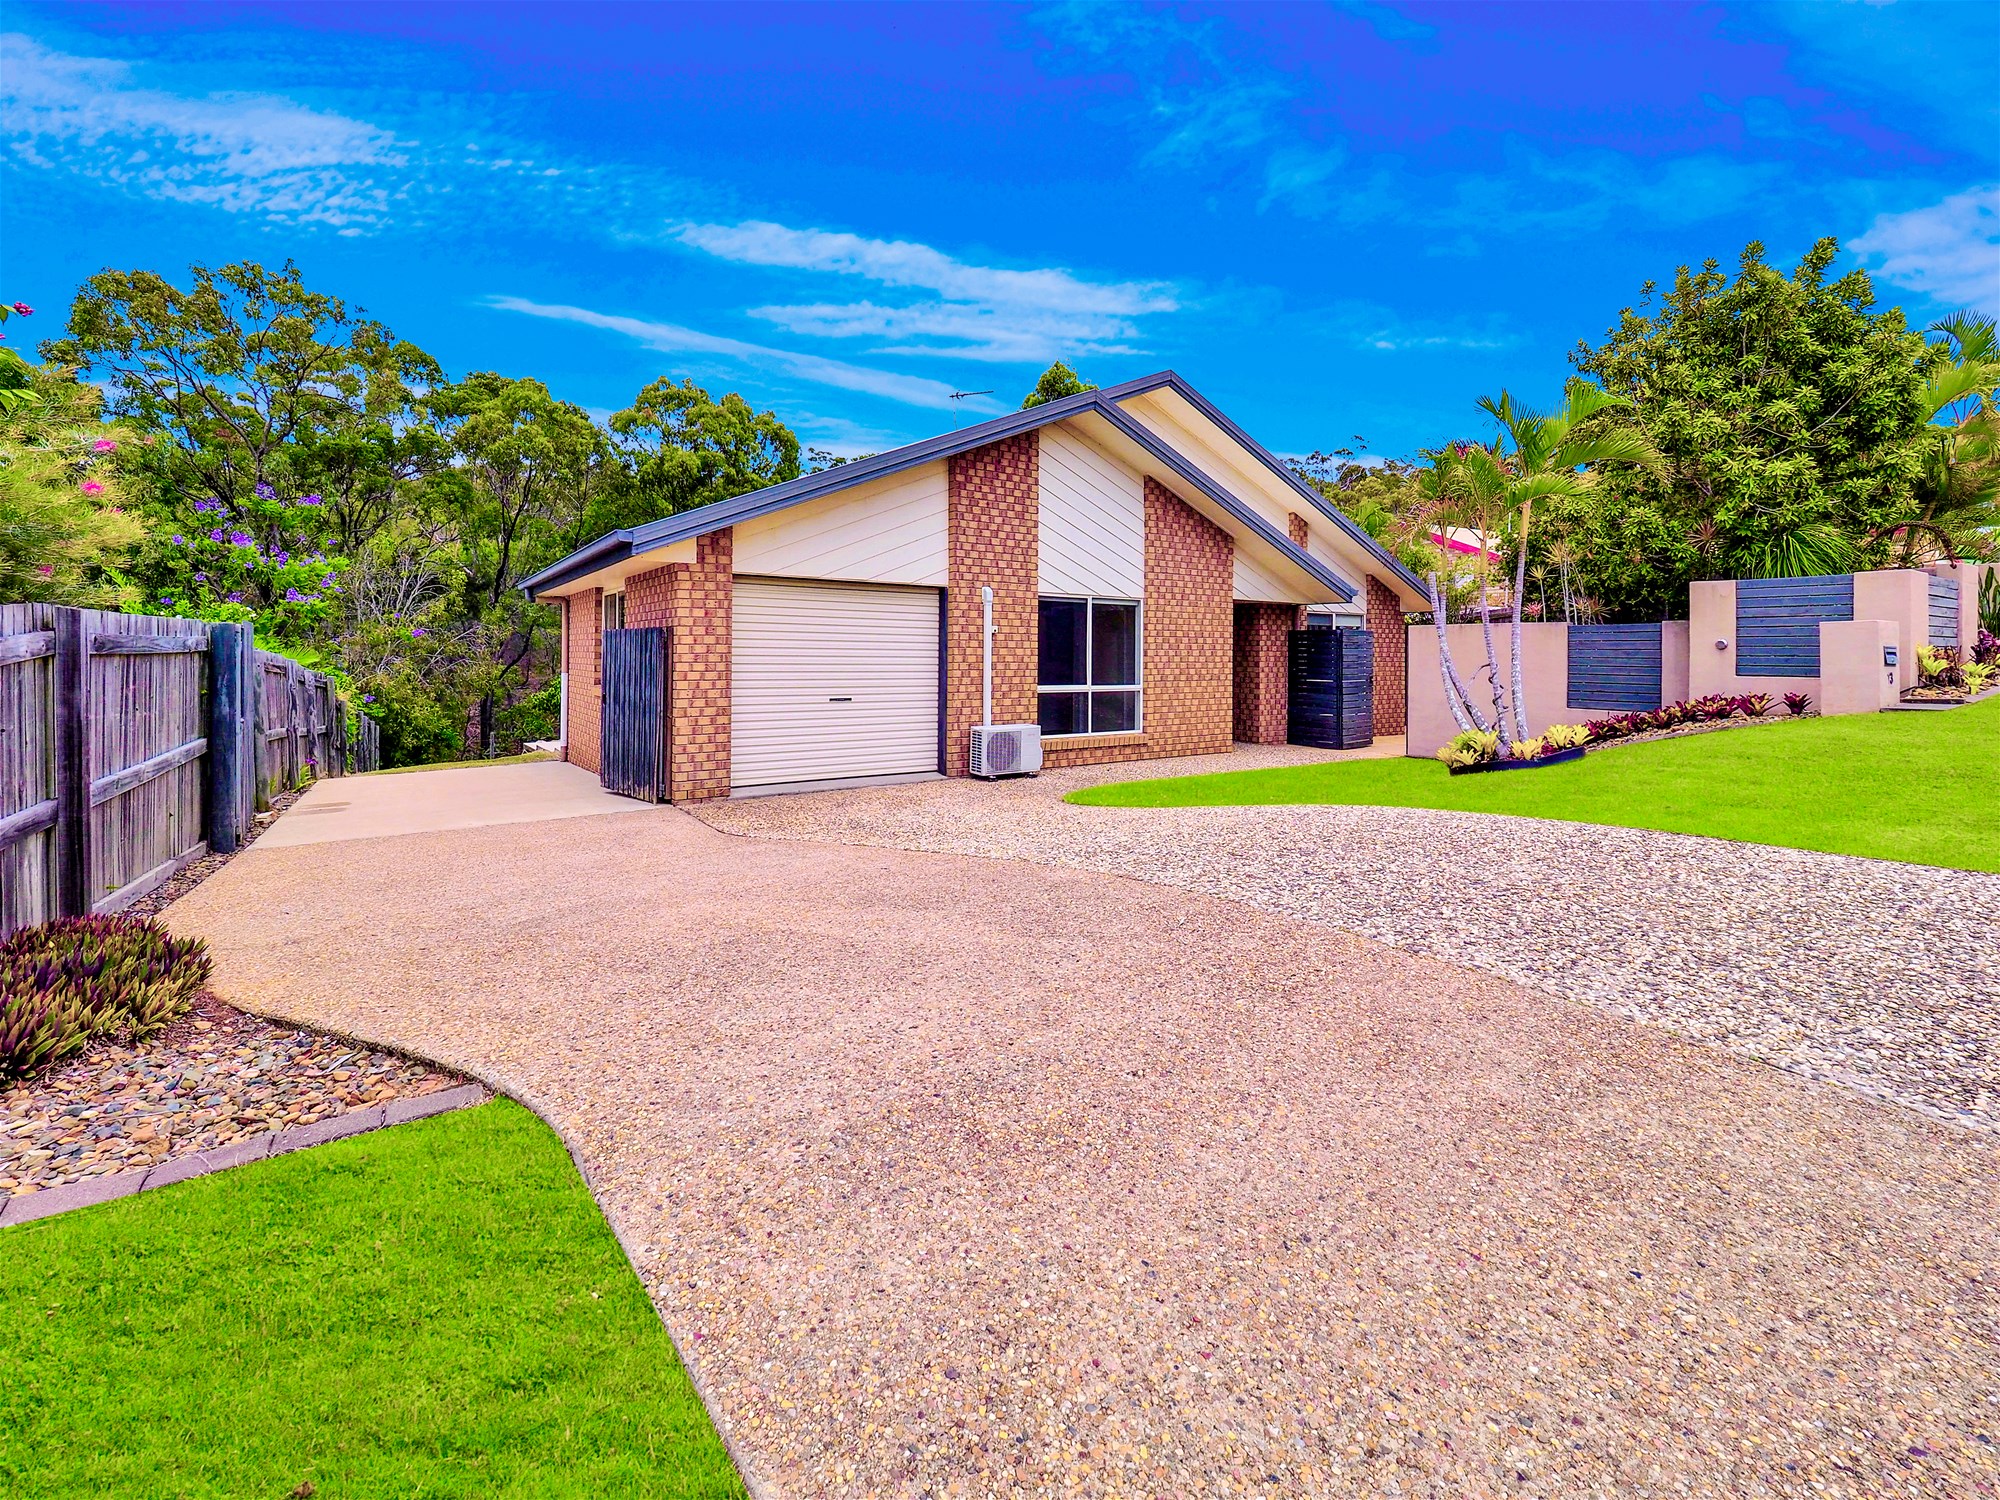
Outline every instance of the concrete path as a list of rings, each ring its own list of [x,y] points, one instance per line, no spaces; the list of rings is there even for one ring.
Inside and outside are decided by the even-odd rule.
[[[1404,1496],[1976,1495],[1999,1479],[2000,1164],[1993,1141],[1457,967],[1233,901],[1088,871],[893,850],[729,837],[670,809],[299,847],[262,842],[166,913],[215,947],[218,990],[236,1003],[415,1050],[516,1093],[568,1135],[748,1477],[762,1495]]]
[[[604,791],[595,774],[564,762],[546,761],[409,772],[381,773],[320,780],[281,818],[258,838],[258,846],[268,848],[382,837],[402,834],[630,813],[646,805]]]

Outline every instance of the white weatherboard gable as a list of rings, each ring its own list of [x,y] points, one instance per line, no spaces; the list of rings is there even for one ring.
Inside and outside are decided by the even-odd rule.
[[[1144,591],[1144,490],[1140,475],[1063,423],[1040,429],[1039,590],[1042,594],[1102,596],[1141,599]]]
[[[930,586],[945,586],[948,572],[948,481],[946,464],[941,460],[735,525],[732,568],[736,574]]]
[[[1241,601],[1288,603],[1325,602],[1304,597],[1295,586],[1289,585],[1248,556],[1239,548],[1234,555],[1234,598]]]
[[[1356,608],[1365,595],[1365,585],[1357,579],[1348,561],[1341,558],[1317,527],[1312,527],[1309,532],[1306,550],[1309,554],[1343,580],[1354,592]]]

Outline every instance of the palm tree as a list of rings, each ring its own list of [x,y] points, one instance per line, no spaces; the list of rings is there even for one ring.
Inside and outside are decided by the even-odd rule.
[[[1916,566],[1932,558],[1995,552],[1995,532],[2000,526],[2000,411],[1995,411],[1995,388],[2000,385],[2000,344],[1992,317],[1963,312],[1933,324],[1929,331],[1944,333],[1951,357],[1927,380],[1923,396],[1926,447],[1924,468],[1913,489],[1919,511],[1914,519],[1901,525],[1900,567]]]
[[[1580,379],[1570,380],[1559,407],[1546,414],[1516,404],[1505,390],[1498,399],[1482,398],[1479,405],[1499,426],[1498,440],[1490,447],[1469,446],[1454,451],[1455,489],[1482,513],[1496,509],[1510,529],[1516,564],[1510,637],[1510,712],[1503,712],[1498,682],[1494,683],[1495,712],[1505,745],[1507,719],[1511,717],[1514,739],[1528,739],[1522,645],[1522,609],[1534,508],[1538,500],[1577,497],[1596,484],[1595,464],[1634,463],[1657,471],[1663,461],[1649,438],[1637,429],[1592,421],[1601,413],[1630,403]],[[1459,681],[1440,633],[1448,700]],[[1489,663],[1493,663],[1490,612],[1481,600]]]

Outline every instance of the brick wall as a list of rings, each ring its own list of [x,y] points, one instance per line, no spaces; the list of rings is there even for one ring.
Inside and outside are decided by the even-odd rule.
[[[1231,538],[1150,477],[1145,482],[1143,654],[1144,732],[1055,742],[1046,747],[1045,764],[1053,767],[1224,752],[1230,748],[1232,727],[1233,549]]]
[[[1302,549],[1306,548],[1309,538],[1309,527],[1306,517],[1292,511],[1287,517],[1288,534],[1294,545]]]
[[[947,775],[967,775],[970,727],[980,721],[982,698],[982,586],[994,588],[993,711],[995,723],[1035,723],[1037,716],[1038,626],[1039,434],[1030,432],[952,457],[948,464],[947,683],[945,729]]]
[[[600,590],[585,590],[564,599],[564,669],[569,675],[568,732],[568,760],[592,772],[600,771],[602,608]]]
[[[732,553],[734,533],[726,529],[697,538],[695,563],[675,563],[631,578],[625,583],[627,628],[663,627],[669,630],[669,795],[672,801],[699,801],[728,795],[730,782]]]
[[[671,798],[675,801],[695,801],[728,796],[730,788],[731,688],[733,531],[725,529],[698,538],[695,563],[675,565],[672,606],[673,636],[671,646]]]
[[[1297,624],[1298,609],[1291,605],[1267,603],[1239,603],[1234,606],[1233,735],[1236,741],[1257,744],[1284,744],[1288,738],[1288,714],[1289,633]]]
[[[1373,732],[1379,736],[1403,735],[1406,731],[1407,678],[1407,638],[1402,606],[1396,595],[1374,575],[1366,577],[1366,626],[1374,635]]]

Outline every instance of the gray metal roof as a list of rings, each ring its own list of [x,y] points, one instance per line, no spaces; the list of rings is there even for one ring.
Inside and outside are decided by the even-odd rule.
[[[1257,534],[1344,601],[1355,597],[1347,582],[1276,529],[1119,406],[1120,401],[1161,389],[1171,389],[1224,431],[1270,471],[1410,588],[1422,593],[1425,586],[1372,537],[1174,373],[1169,371],[1063,398],[793,480],[682,512],[647,524],[608,533],[527,579],[519,586],[531,597],[615,563],[875,479],[983,446],[1063,419],[1088,414],[1102,418],[1184,482]]]

